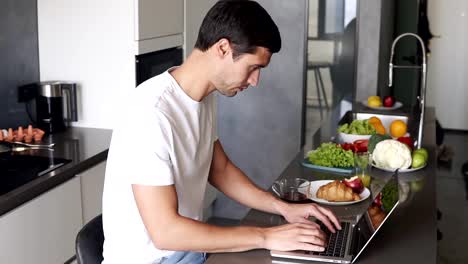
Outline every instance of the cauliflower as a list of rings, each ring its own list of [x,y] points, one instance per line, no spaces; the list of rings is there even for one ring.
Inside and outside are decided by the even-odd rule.
[[[406,169],[411,165],[412,161],[411,152],[405,144],[393,139],[389,139],[378,142],[372,154],[372,158],[375,164],[379,167],[390,169]]]

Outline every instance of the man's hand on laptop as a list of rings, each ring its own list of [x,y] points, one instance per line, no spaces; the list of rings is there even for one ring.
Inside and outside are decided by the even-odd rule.
[[[336,229],[341,230],[341,225],[334,213],[330,210],[313,203],[303,204],[296,204],[288,203],[286,207],[284,207],[281,213],[286,220],[290,223],[310,223],[309,217],[312,216],[321,221],[334,234]]]
[[[263,236],[264,238],[262,247],[271,250],[289,251],[296,250],[319,251],[324,251],[325,247],[326,236],[317,223],[309,221],[305,223],[298,223],[281,225],[263,229]]]

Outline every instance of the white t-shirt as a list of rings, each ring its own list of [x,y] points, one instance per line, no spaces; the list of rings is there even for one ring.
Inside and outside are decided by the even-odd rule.
[[[203,202],[204,194],[212,158],[214,142],[217,138],[216,127],[216,107],[214,94],[210,94],[200,102],[194,101],[185,93],[170,74],[170,70],[146,81],[132,91],[122,104],[119,125],[114,129],[108,155],[103,196],[103,223],[105,238],[103,255],[105,264],[128,263],[138,264],[157,263],[159,259],[172,253],[155,248],[139,214],[132,191],[131,184],[138,184],[156,186],[175,185],[178,198],[179,214],[197,220],[202,220]]]

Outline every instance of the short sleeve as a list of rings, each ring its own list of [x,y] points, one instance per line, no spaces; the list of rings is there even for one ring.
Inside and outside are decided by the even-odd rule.
[[[217,141],[219,139],[218,132],[218,126],[217,128],[218,121],[217,116],[218,118],[217,96],[213,96],[212,101],[212,106],[211,104],[212,112],[212,116],[213,116],[212,120],[213,138],[213,142]]]
[[[126,158],[119,160],[125,164],[121,164],[120,168],[122,168],[126,178],[130,184],[136,184],[156,186],[174,185],[174,175],[173,168],[170,156],[171,144],[171,129],[168,121],[163,114],[154,109],[148,111],[142,112],[136,111],[134,117],[130,117],[129,126],[123,127],[120,139],[125,153],[122,155]]]

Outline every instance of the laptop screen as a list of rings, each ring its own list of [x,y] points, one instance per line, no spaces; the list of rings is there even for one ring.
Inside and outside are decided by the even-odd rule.
[[[365,247],[396,207],[399,201],[399,190],[398,182],[394,174],[384,186],[381,191],[374,196],[375,198],[366,211],[360,218],[354,230],[353,239],[351,246],[352,247],[351,252],[354,254],[353,263]]]

